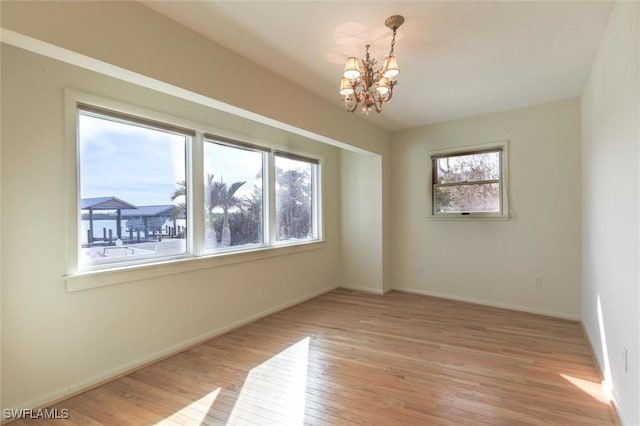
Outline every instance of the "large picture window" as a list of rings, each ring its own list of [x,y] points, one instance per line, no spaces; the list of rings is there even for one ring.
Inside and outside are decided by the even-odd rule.
[[[132,121],[115,114],[97,112],[91,108],[80,108],[78,116],[79,179],[80,241],[79,266],[90,266],[186,254],[187,248],[186,204],[180,195],[186,188],[186,148],[191,136],[167,126],[160,128],[149,122]]]
[[[78,216],[77,251],[77,271],[98,270],[236,251],[244,251],[292,243],[314,241],[320,238],[320,213],[318,192],[319,160],[312,158],[207,133],[199,129],[186,127],[77,102],[76,107],[77,152]]]
[[[432,215],[445,217],[476,216],[505,216],[506,212],[505,168],[504,162],[505,145],[467,149],[459,151],[432,153],[431,158],[432,182]]]

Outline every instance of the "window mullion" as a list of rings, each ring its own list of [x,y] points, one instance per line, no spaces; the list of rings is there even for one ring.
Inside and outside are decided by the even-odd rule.
[[[196,255],[199,256],[204,254],[205,213],[204,198],[204,176],[203,153],[203,133],[197,132],[196,137],[192,139],[191,149],[187,151],[188,155],[189,175],[187,204],[188,216],[188,231],[190,235],[192,243],[191,252]]]
[[[274,245],[276,241],[276,178],[275,157],[274,152],[267,153],[266,169],[267,171],[266,184],[266,192],[264,212],[265,212],[264,218],[265,234],[265,242],[269,245]]]
[[[319,239],[324,239],[324,232],[322,228],[322,221],[320,220],[321,214],[323,194],[323,190],[321,172],[321,168],[317,166],[312,169],[314,169],[314,173],[312,173],[312,189],[314,197],[313,220],[313,225],[315,232],[314,238]]]

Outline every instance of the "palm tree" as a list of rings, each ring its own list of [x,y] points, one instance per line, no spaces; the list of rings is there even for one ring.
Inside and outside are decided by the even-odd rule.
[[[229,187],[223,182],[221,177],[220,182],[214,182],[214,174],[208,174],[207,179],[207,192],[209,196],[209,202],[207,208],[211,219],[213,211],[217,206],[223,209],[223,225],[221,239],[221,246],[226,247],[231,245],[231,234],[229,224],[229,210],[234,207],[241,205],[241,200],[234,195],[247,181],[241,181],[235,182]]]

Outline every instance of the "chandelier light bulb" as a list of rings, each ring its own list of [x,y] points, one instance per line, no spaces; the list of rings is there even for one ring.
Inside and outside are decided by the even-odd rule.
[[[340,89],[339,93],[342,95],[346,96],[354,93],[354,90],[350,83],[349,79],[345,77],[342,77],[340,83]]]
[[[383,68],[384,72],[384,77],[392,78],[398,75],[400,71],[398,66],[396,56],[387,56],[384,60],[384,64]]]
[[[387,78],[383,77],[378,81],[376,88],[376,90],[381,94],[379,95],[385,96],[389,91],[388,81]]]
[[[348,79],[353,80],[357,79],[361,74],[359,63],[359,59],[356,57],[348,57],[345,62],[344,77]]]

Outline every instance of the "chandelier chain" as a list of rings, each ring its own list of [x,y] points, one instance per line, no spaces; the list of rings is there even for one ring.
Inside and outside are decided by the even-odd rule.
[[[389,56],[393,56],[394,54],[395,41],[397,29],[396,27],[394,30],[393,28],[393,34],[392,38],[390,51]]]

